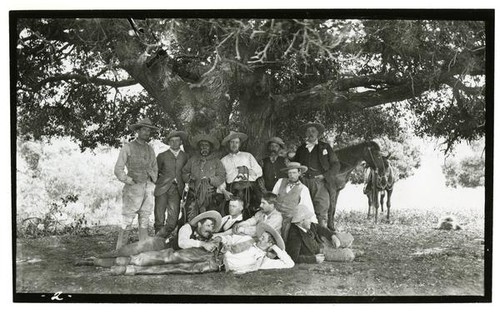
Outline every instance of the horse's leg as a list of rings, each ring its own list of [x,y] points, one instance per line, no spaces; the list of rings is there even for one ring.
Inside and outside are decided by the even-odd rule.
[[[336,190],[335,188],[335,192],[330,195],[330,205],[328,214],[328,218],[327,227],[333,231],[335,230],[334,227],[334,218],[336,210],[336,205],[338,198],[338,197],[340,190]]]
[[[380,193],[380,199],[381,213],[385,212],[384,211],[384,202],[385,194],[385,190],[381,190]]]
[[[379,192],[376,186],[374,186],[373,191],[373,201],[375,217],[375,223],[379,222],[378,221],[378,213],[379,203],[378,194]]]
[[[367,219],[369,219],[370,218],[372,202],[372,193],[370,190],[370,192],[366,194],[368,201],[368,210]]]
[[[392,189],[388,189],[387,192],[387,220],[389,220],[390,215],[391,201]]]

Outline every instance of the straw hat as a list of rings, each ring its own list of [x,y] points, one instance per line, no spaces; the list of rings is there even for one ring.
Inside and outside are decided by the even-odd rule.
[[[286,168],[281,169],[280,171],[287,171],[293,169],[300,169],[302,173],[305,173],[308,169],[308,167],[300,164],[299,162],[289,162]]]
[[[189,223],[193,227],[197,225],[198,222],[206,218],[209,218],[214,220],[215,221],[214,228],[214,233],[218,232],[220,230],[222,223],[222,218],[219,212],[212,210],[211,211],[207,211],[200,214],[193,218]]]
[[[281,236],[275,229],[268,224],[263,222],[260,222],[256,227],[256,236],[259,237],[265,232],[268,232],[274,239],[276,243],[276,244],[280,249],[285,250],[285,244],[282,237]]]
[[[267,141],[267,145],[269,145],[269,143],[274,143],[278,144],[283,150],[285,148],[285,144],[283,140],[281,138],[277,137],[273,137],[271,138]]]
[[[247,141],[248,137],[246,134],[240,132],[230,131],[230,134],[223,139],[221,145],[224,146],[230,141],[233,139],[238,138],[239,138],[241,142]]]
[[[321,134],[323,133],[325,129],[324,125],[320,123],[308,122],[299,127],[300,132],[304,134],[307,129],[307,128],[311,127],[315,127],[318,131],[319,134]]]
[[[153,125],[150,119],[149,118],[145,118],[140,120],[135,124],[129,125],[129,127],[128,127],[131,131],[135,131],[140,128],[143,127],[147,127],[153,130],[159,130],[159,128]]]
[[[196,148],[198,147],[198,143],[201,141],[206,141],[212,144],[213,150],[218,150],[220,146],[219,142],[216,138],[211,135],[207,134],[199,134],[194,137],[191,142],[191,145]]]
[[[173,137],[180,137],[183,143],[185,143],[187,139],[187,133],[183,131],[173,131],[169,133],[165,139],[165,142],[167,142]]]

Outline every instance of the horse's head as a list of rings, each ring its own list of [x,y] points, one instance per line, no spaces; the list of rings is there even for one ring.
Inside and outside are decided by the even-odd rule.
[[[386,158],[385,162],[380,150],[380,146],[376,142],[372,141],[367,141],[365,145],[363,153],[363,158],[368,166],[373,169],[378,171],[379,175],[383,175],[386,168],[387,160]]]

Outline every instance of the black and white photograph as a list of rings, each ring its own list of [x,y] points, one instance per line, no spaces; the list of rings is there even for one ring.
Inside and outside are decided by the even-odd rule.
[[[10,10],[9,19],[12,196],[13,302],[275,303],[444,302],[492,302],[493,162],[493,9],[378,10],[374,9],[160,10]]]

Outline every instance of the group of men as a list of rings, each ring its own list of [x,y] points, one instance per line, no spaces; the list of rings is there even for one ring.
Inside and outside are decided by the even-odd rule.
[[[169,149],[155,157],[154,150],[148,143],[151,132],[159,129],[146,118],[128,127],[137,133],[135,140],[125,144],[121,150],[115,168],[115,174],[124,184],[123,195],[122,224],[115,250],[91,261],[92,265],[111,266],[116,274],[153,274],[215,271],[223,269],[240,273],[266,268],[289,268],[297,262],[321,263],[324,259],[321,248],[324,241],[337,247],[340,243],[333,230],[327,228],[328,211],[330,206],[329,183],[338,171],[339,163],[331,147],[318,139],[325,129],[320,123],[307,123],[301,127],[306,137],[305,143],[298,148],[294,156],[289,160],[278,153],[285,148],[285,143],[278,137],[271,138],[267,143],[268,156],[259,163],[251,153],[240,151],[241,144],[248,139],[247,134],[232,131],[221,142],[229,152],[220,160],[215,153],[220,147],[219,141],[213,136],[204,134],[195,136],[188,144],[186,132],[173,131],[166,138]],[[137,214],[139,225],[139,242],[127,244],[133,220]],[[148,220],[154,207],[155,227],[155,237],[148,237]],[[190,157],[180,147],[192,144],[197,153]]]

